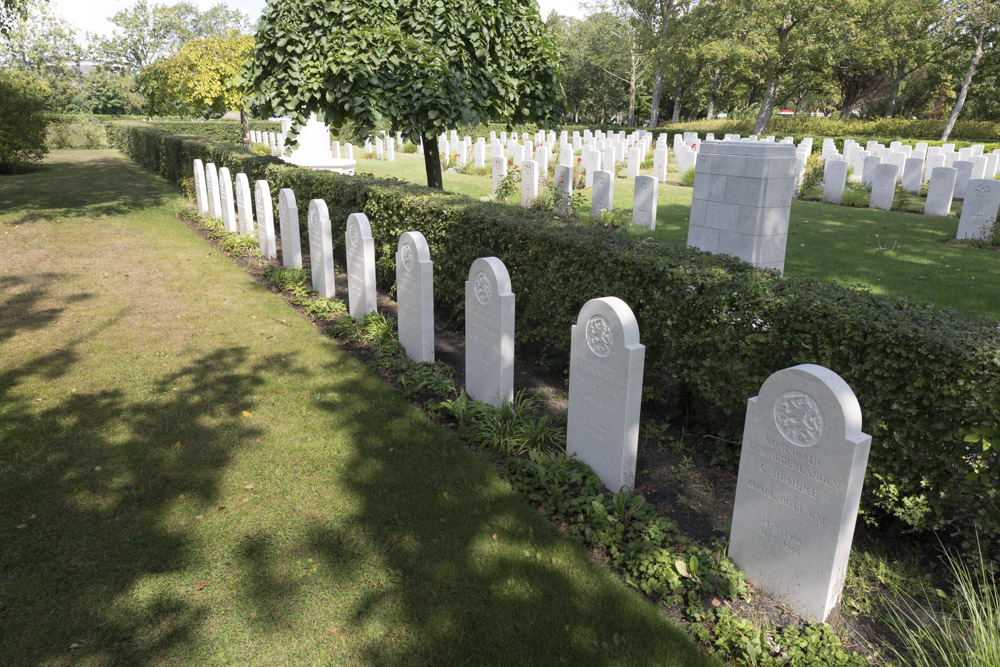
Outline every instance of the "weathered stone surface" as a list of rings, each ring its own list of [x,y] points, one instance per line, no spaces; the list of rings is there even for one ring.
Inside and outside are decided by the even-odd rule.
[[[567,434],[567,453],[575,455],[590,466],[610,491],[616,492],[623,488],[631,491],[634,485],[645,347],[639,341],[639,330],[634,314],[626,303],[615,296],[589,300],[580,311],[577,322],[572,328],[569,385],[569,400]]]
[[[729,554],[745,572],[749,581],[807,619],[823,622],[838,608],[848,562],[871,441],[861,430],[862,418],[859,404],[851,388],[834,372],[817,365],[806,364],[776,372],[765,381],[757,397],[749,399],[741,454],[730,541]]]

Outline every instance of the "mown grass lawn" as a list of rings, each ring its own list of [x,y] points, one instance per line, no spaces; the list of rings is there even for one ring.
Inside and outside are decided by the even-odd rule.
[[[1000,255],[997,251],[948,244],[957,234],[958,219],[931,217],[909,213],[891,212],[805,201],[792,202],[785,271],[788,276],[802,276],[846,286],[858,286],[889,297],[904,296],[921,303],[1000,318]],[[627,230],[634,236],[678,244],[686,243],[692,189],[680,185],[680,177],[672,160],[667,182],[658,186],[657,228],[653,233],[643,229]],[[427,183],[421,156],[397,152],[395,162],[359,159],[357,170],[423,184]],[[480,198],[491,196],[490,177],[444,173],[444,189]],[[618,178],[615,184],[615,208],[625,211],[626,220],[631,220],[633,191],[630,179]],[[591,189],[583,190],[586,217],[589,213]]]
[[[38,172],[0,180],[0,503],[0,664],[628,664],[713,665],[665,617],[574,544],[560,536],[497,476],[487,456],[468,451],[272,294],[173,217],[182,200],[177,190],[110,151],[55,152]]]

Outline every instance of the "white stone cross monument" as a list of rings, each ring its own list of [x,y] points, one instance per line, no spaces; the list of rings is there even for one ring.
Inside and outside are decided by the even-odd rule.
[[[433,266],[425,237],[418,230],[402,233],[398,242],[396,257],[398,336],[407,356],[417,362],[434,362]]]
[[[495,257],[477,258],[471,265],[465,288],[465,337],[466,391],[470,398],[496,406],[513,400],[514,337],[514,315],[515,296],[512,292],[510,276],[503,262]]]
[[[819,365],[804,364],[774,373],[764,382],[757,397],[749,399],[743,439],[728,555],[744,570],[750,582],[793,609],[802,618],[824,623],[839,604],[850,552],[872,436],[861,432],[862,416],[857,398],[841,376]]]
[[[332,242],[332,230],[327,207],[324,200],[314,199],[309,203],[308,216],[310,258],[312,286],[321,297],[335,298],[335,281]]]
[[[345,233],[349,301],[348,305],[351,317],[361,319],[377,310],[374,245],[370,223],[365,213],[354,213],[349,216]],[[387,145],[392,145],[391,136]]]
[[[639,332],[636,318],[627,304],[617,297],[605,297],[590,300],[583,306],[571,331],[571,343],[567,437],[567,454],[576,454],[579,459],[590,466],[609,490],[616,492],[623,488],[630,491],[634,486],[645,348],[639,341]]]

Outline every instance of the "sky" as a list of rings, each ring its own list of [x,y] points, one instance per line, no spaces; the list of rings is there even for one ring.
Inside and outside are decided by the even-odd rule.
[[[66,19],[82,31],[109,35],[115,27],[107,20],[114,14],[135,4],[135,0],[51,0],[51,6],[55,13]],[[553,9],[564,15],[582,17],[584,12],[578,0],[538,0],[543,21]],[[243,10],[254,22],[258,18],[266,4],[266,0],[223,0],[226,5]],[[189,0],[203,11],[214,5],[219,4],[220,0]],[[177,0],[150,0],[150,4],[174,4]]]

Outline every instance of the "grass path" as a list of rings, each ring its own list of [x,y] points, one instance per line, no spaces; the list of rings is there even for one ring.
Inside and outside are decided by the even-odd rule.
[[[958,219],[931,217],[909,213],[884,211],[797,200],[792,202],[786,258],[785,275],[806,277],[846,286],[861,286],[879,295],[907,297],[916,302],[981,314],[1000,320],[1000,253],[993,250],[947,244],[957,235]],[[686,244],[692,189],[679,185],[680,177],[671,159],[667,182],[658,186],[657,228],[653,234],[643,229],[630,231],[633,235],[676,244]],[[421,155],[397,153],[395,162],[360,159],[356,170],[423,184],[427,183]],[[491,195],[490,177],[444,173],[444,189],[480,198]],[[615,179],[614,207],[625,212],[627,220],[631,220],[633,185],[628,178]],[[589,216],[591,190],[582,190]],[[652,174],[651,168],[641,173]]]
[[[176,190],[110,151],[62,151],[36,173],[0,179],[0,501],[0,664],[560,664],[713,664],[654,608],[549,526],[497,477],[486,457],[466,450],[270,293],[172,216],[181,198]]]

